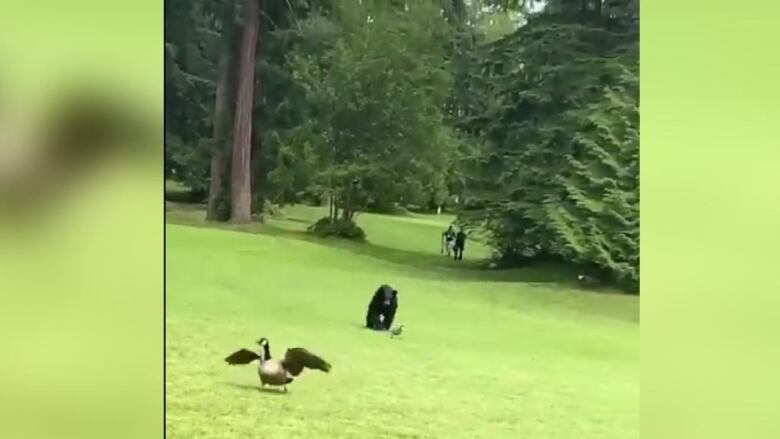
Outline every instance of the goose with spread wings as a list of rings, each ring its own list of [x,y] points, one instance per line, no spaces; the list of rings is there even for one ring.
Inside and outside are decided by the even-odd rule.
[[[267,338],[263,337],[257,342],[262,348],[262,352],[258,353],[248,349],[241,349],[226,357],[225,361],[230,365],[241,365],[248,364],[255,360],[260,362],[258,372],[260,380],[263,386],[282,386],[285,392],[288,391],[286,385],[291,383],[294,377],[299,376],[305,368],[318,370],[328,373],[332,367],[329,363],[316,355],[303,348],[291,348],[286,351],[285,356],[282,360],[273,359],[270,352],[270,346]]]

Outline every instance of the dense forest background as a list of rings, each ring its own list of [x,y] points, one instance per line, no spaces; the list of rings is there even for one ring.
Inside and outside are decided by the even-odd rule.
[[[208,220],[247,222],[288,203],[329,205],[329,214],[317,226],[336,228],[351,236],[357,212],[449,211],[457,215],[459,224],[493,247],[497,264],[508,267],[550,260],[581,266],[594,275],[636,293],[639,279],[639,6],[636,0],[165,0],[166,177],[186,185],[190,201],[207,203]]]

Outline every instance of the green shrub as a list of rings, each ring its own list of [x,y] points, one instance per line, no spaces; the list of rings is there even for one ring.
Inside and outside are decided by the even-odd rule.
[[[324,217],[307,228],[309,232],[322,237],[338,237],[358,241],[365,241],[365,231],[352,221],[344,219],[340,219],[334,220],[329,217]]]
[[[282,209],[279,205],[272,202],[266,199],[263,206],[262,212],[266,215],[270,217],[279,218],[283,218],[285,217],[284,213]]]

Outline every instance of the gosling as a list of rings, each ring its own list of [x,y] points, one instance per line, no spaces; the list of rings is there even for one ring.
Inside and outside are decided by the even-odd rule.
[[[390,337],[393,338],[400,336],[401,336],[403,331],[404,325],[399,325],[401,326],[397,326],[390,330]]]

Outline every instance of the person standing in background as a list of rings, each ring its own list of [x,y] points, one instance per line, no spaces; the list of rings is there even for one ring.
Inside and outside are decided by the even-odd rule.
[[[454,258],[456,260],[463,260],[463,252],[465,248],[466,233],[460,228],[455,236],[454,253],[455,253]]]
[[[442,253],[446,252],[447,256],[450,256],[454,246],[455,236],[455,232],[451,224],[446,231],[442,235]]]

